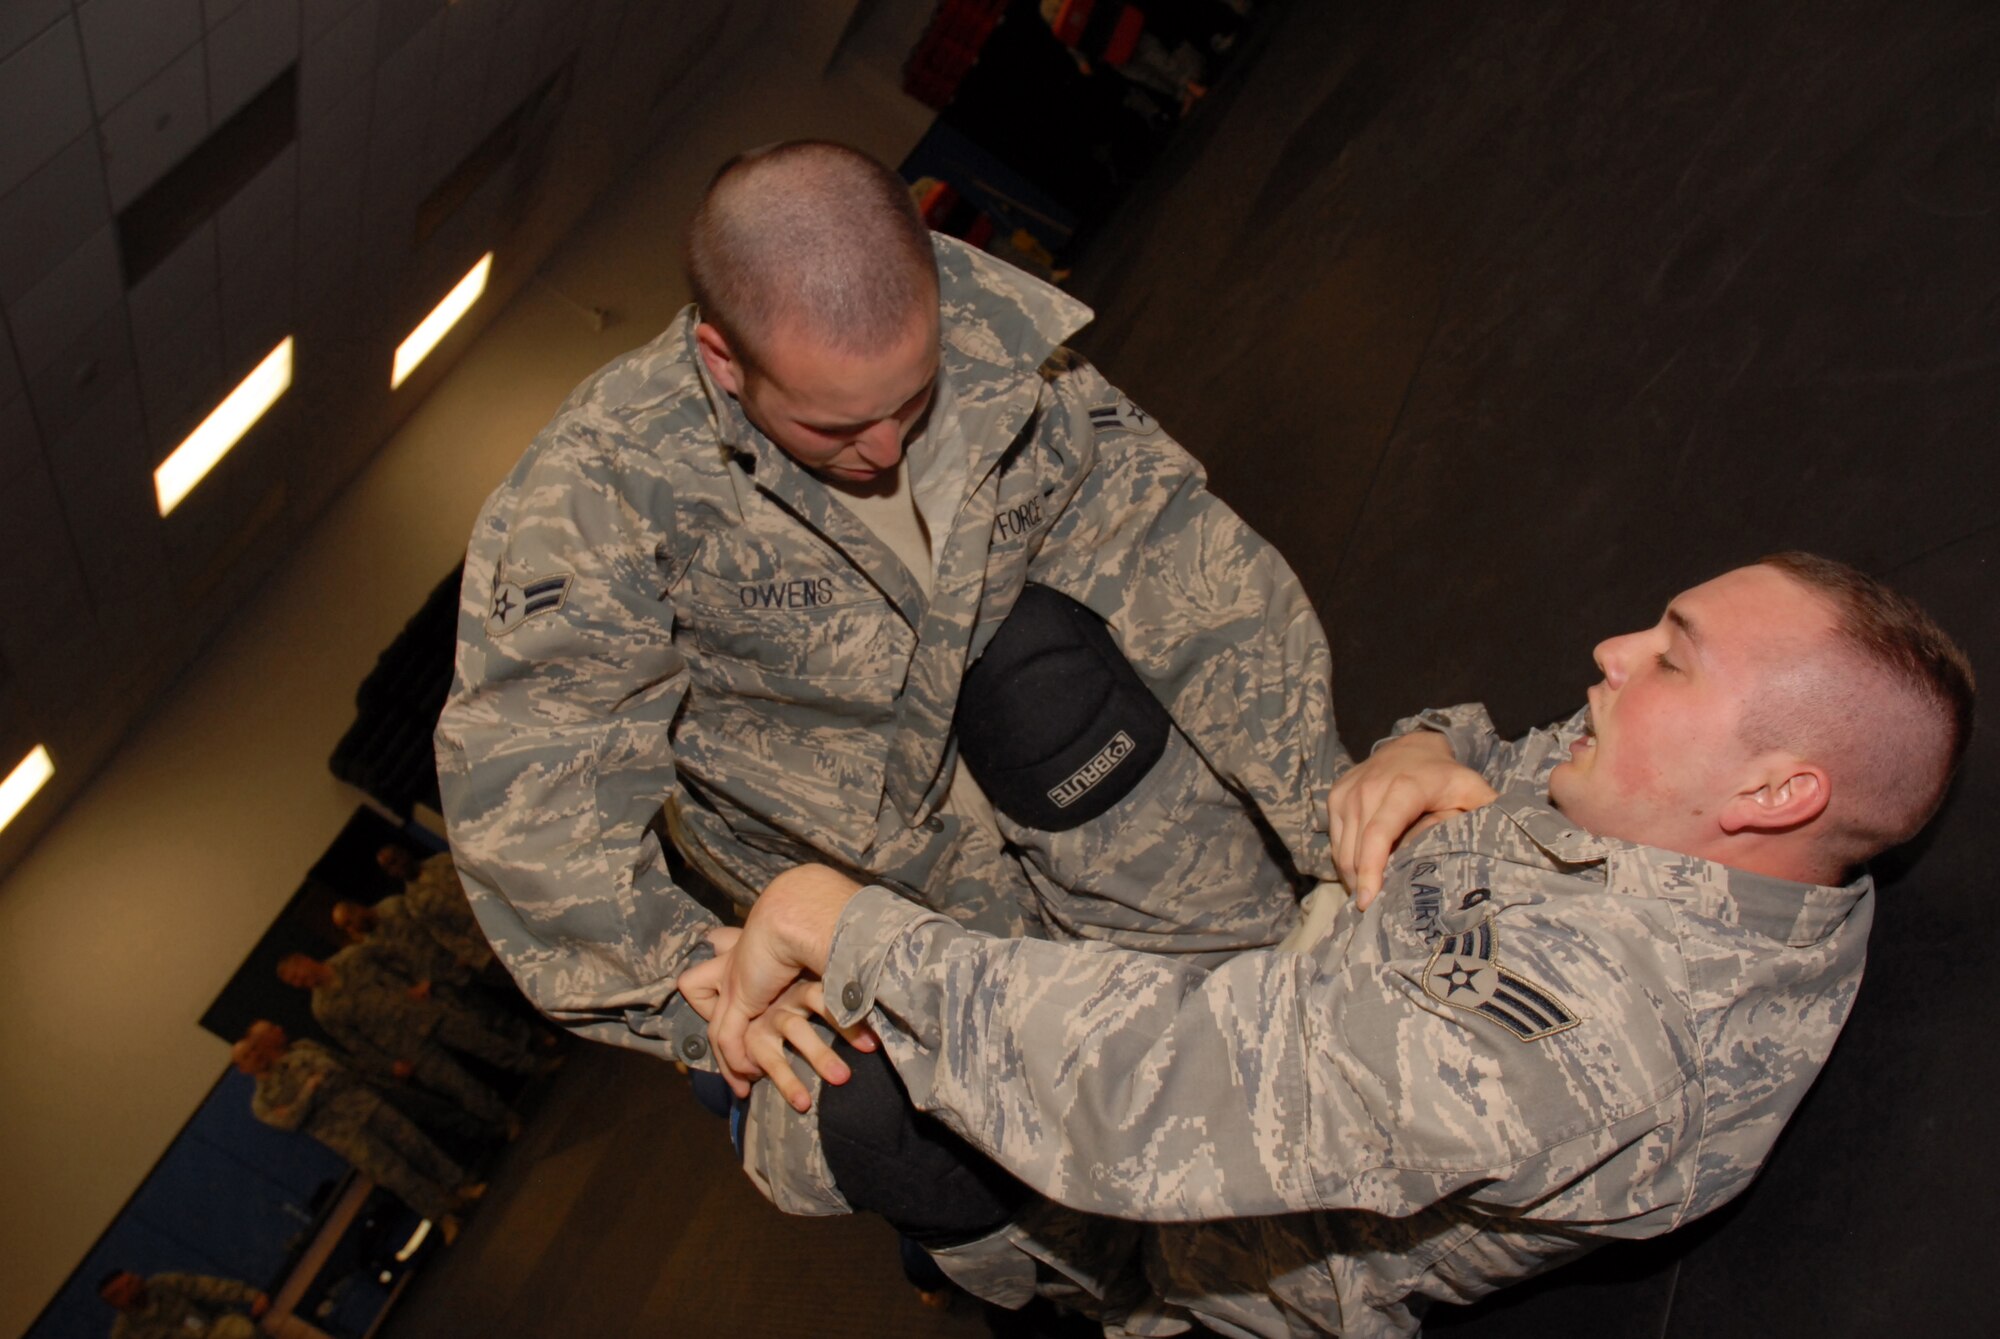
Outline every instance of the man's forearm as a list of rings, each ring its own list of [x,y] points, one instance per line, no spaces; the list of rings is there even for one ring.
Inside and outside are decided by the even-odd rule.
[[[1212,973],[1154,955],[979,936],[878,889],[864,889],[848,903],[827,965],[826,994],[835,1018],[850,1022],[879,1005],[876,1025],[916,1106],[933,1112],[1039,1192],[1076,1208],[1130,1218],[1169,1220],[1275,1213],[1314,1207],[1296,1148],[1309,1132],[1302,1032],[1296,1021],[1296,973],[1309,968],[1297,954],[1251,954]]]

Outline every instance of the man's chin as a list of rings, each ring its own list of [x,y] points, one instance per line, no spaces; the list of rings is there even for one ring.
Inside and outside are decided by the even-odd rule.
[[[893,493],[899,476],[897,470],[856,470],[846,467],[821,469],[818,476],[827,484],[851,494],[874,496]]]

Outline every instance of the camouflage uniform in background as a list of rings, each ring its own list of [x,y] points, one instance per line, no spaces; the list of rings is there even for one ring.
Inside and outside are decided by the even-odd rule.
[[[423,1217],[436,1220],[455,1211],[456,1190],[467,1182],[467,1173],[412,1122],[382,1098],[373,1087],[315,1041],[304,1039],[292,1042],[269,1069],[257,1076],[251,1109],[258,1120],[281,1130],[302,1130],[345,1159],[361,1173],[392,1192]]]
[[[411,982],[380,949],[364,943],[348,946],[325,961],[335,974],[331,983],[314,988],[311,994],[312,1015],[333,1039],[370,1066],[383,1069],[400,1061],[412,1065],[412,1078],[422,1086],[451,1099],[478,1118],[496,1125],[505,1124],[509,1113],[499,1094],[460,1065],[433,1035],[443,1014],[434,1001],[414,1002],[407,995]]]
[[[434,935],[429,925],[416,914],[406,895],[391,895],[374,903],[375,927],[364,936],[365,941],[378,947],[413,981],[430,981],[438,985],[457,989],[470,986],[473,971]]]
[[[1071,298],[957,242],[939,237],[942,360],[937,399],[904,467],[936,559],[930,593],[860,519],[745,419],[737,402],[710,383],[693,343],[693,308],[651,344],[611,364],[577,390],[486,507],[472,538],[463,591],[457,678],[438,730],[440,777],[459,871],[495,949],[539,1008],[586,1035],[710,1066],[704,1023],[672,991],[717,916],[672,882],[660,843],[663,801],[682,847],[699,851],[726,883],[753,890],[800,861],[821,861],[881,880],[969,925],[1007,936],[1056,930],[1157,949],[1218,954],[1278,940],[1298,917],[1290,873],[1268,857],[1249,804],[1308,877],[1332,877],[1322,807],[1337,761],[1325,636],[1284,560],[1207,491],[1199,465],[1090,367],[1059,347],[1090,315]],[[1025,833],[1026,859],[1003,849],[1002,833],[948,801],[956,763],[949,733],[961,679],[1031,580],[1094,609],[1178,725],[1178,759],[1094,825],[1056,840]],[[766,1083],[752,1109],[786,1115]]]
[[[402,1015],[410,1025],[423,1028],[426,1036],[462,1054],[470,1055],[507,1072],[526,1076],[542,1073],[546,1062],[537,1052],[537,1033],[527,1022],[503,1011],[498,1005],[472,991],[461,993],[448,988],[434,988],[425,999],[411,1000],[407,988],[421,983],[404,977],[402,992],[382,991],[374,1003],[385,1015]],[[394,971],[393,960],[384,960],[382,965]]]
[[[1077,1210],[1186,1225],[1146,1228],[1142,1264],[1157,1301],[1131,1319],[1132,1333],[1171,1334],[1188,1314],[1227,1334],[1385,1336],[1414,1334],[1425,1298],[1465,1302],[1613,1239],[1650,1237],[1719,1207],[1749,1184],[1830,1051],[1859,985],[1875,898],[1867,876],[1841,888],[1790,883],[1582,831],[1547,805],[1547,777],[1581,732],[1584,717],[1502,744],[1479,708],[1459,708],[1403,723],[1444,731],[1501,798],[1422,833],[1392,858],[1383,894],[1365,914],[1348,903],[1300,950],[1248,953],[1204,976],[1161,957],[981,938],[877,888],[859,894],[843,918],[826,976],[844,1017],[873,1017],[913,1097],[1041,1192]],[[995,1248],[983,1257],[1016,1275],[972,1280],[984,1295],[1029,1294],[1028,1262]],[[1063,1268],[1066,1244],[1044,1242],[1033,1212],[1011,1231],[1014,1246]]]
[[[402,897],[405,909],[454,959],[473,972],[483,971],[495,959],[492,949],[480,929],[449,853],[439,853],[424,860],[415,879],[407,882]]]
[[[240,1281],[196,1274],[162,1273],[145,1279],[146,1302],[120,1314],[110,1330],[111,1339],[250,1339],[258,1333],[256,1324],[244,1313],[257,1300],[260,1290]]]

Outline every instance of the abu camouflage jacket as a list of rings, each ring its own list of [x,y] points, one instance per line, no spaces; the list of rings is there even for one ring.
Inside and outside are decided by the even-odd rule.
[[[1247,953],[1206,975],[1157,956],[981,938],[875,888],[858,894],[843,916],[825,978],[843,1017],[872,1016],[911,1094],[1045,1196],[1093,1214],[1152,1220],[1142,1251],[1146,1284],[1157,1300],[1131,1332],[1172,1333],[1176,1311],[1231,1334],[1405,1336],[1418,1327],[1411,1297],[1468,1300],[1613,1239],[1656,1235],[1722,1205],[1748,1185],[1829,1054],[1858,990],[1875,898],[1866,875],[1843,888],[1794,884],[1583,831],[1547,806],[1546,779],[1580,729],[1582,718],[1503,744],[1480,709],[1462,708],[1405,723],[1440,729],[1501,794],[1496,803],[1430,828],[1393,857],[1382,894],[1365,914],[1348,902],[1322,937],[1298,950]],[[1066,1269],[1059,1241],[1080,1238],[1028,1219],[1017,1246]],[[1071,1278],[1116,1273],[1095,1259]],[[983,1279],[983,1296],[1005,1295],[1005,1280]]]
[[[587,1035],[708,1063],[704,1024],[672,992],[676,975],[698,958],[714,915],[672,882],[659,838],[662,805],[724,872],[752,889],[799,861],[821,860],[885,882],[970,924],[1011,935],[1037,929],[1025,877],[996,837],[941,809],[951,778],[950,724],[961,678],[1029,580],[1051,585],[1096,610],[1221,781],[1255,803],[1304,875],[1330,878],[1323,803],[1338,754],[1325,636],[1285,562],[1207,491],[1199,465],[1088,366],[1059,347],[1089,313],[1066,295],[949,239],[939,239],[943,363],[969,457],[966,493],[950,529],[934,537],[936,569],[930,596],[887,547],[708,382],[694,347],[692,308],[653,343],[609,365],[576,392],[485,506],[467,556],[456,681],[436,734],[444,805],[459,871],[486,935],[537,1006]]]

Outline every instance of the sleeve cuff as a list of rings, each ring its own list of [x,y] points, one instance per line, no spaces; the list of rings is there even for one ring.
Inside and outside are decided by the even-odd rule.
[[[696,1070],[713,1072],[719,1069],[708,1036],[707,1024],[684,999],[676,993],[657,1017],[663,1027],[657,1030],[650,1026],[642,1027],[636,1022],[631,1025],[634,1032],[659,1036],[665,1045],[668,1057]]]
[[[845,1027],[865,1017],[875,1006],[880,980],[889,951],[920,923],[946,919],[880,886],[870,885],[855,893],[841,913],[823,975],[828,1004],[837,1022]]]
[[[1488,750],[1498,734],[1483,703],[1469,703],[1453,707],[1428,709],[1398,721],[1387,736],[1371,747],[1371,753],[1391,741],[1422,730],[1444,735],[1457,762],[1479,771]]]

